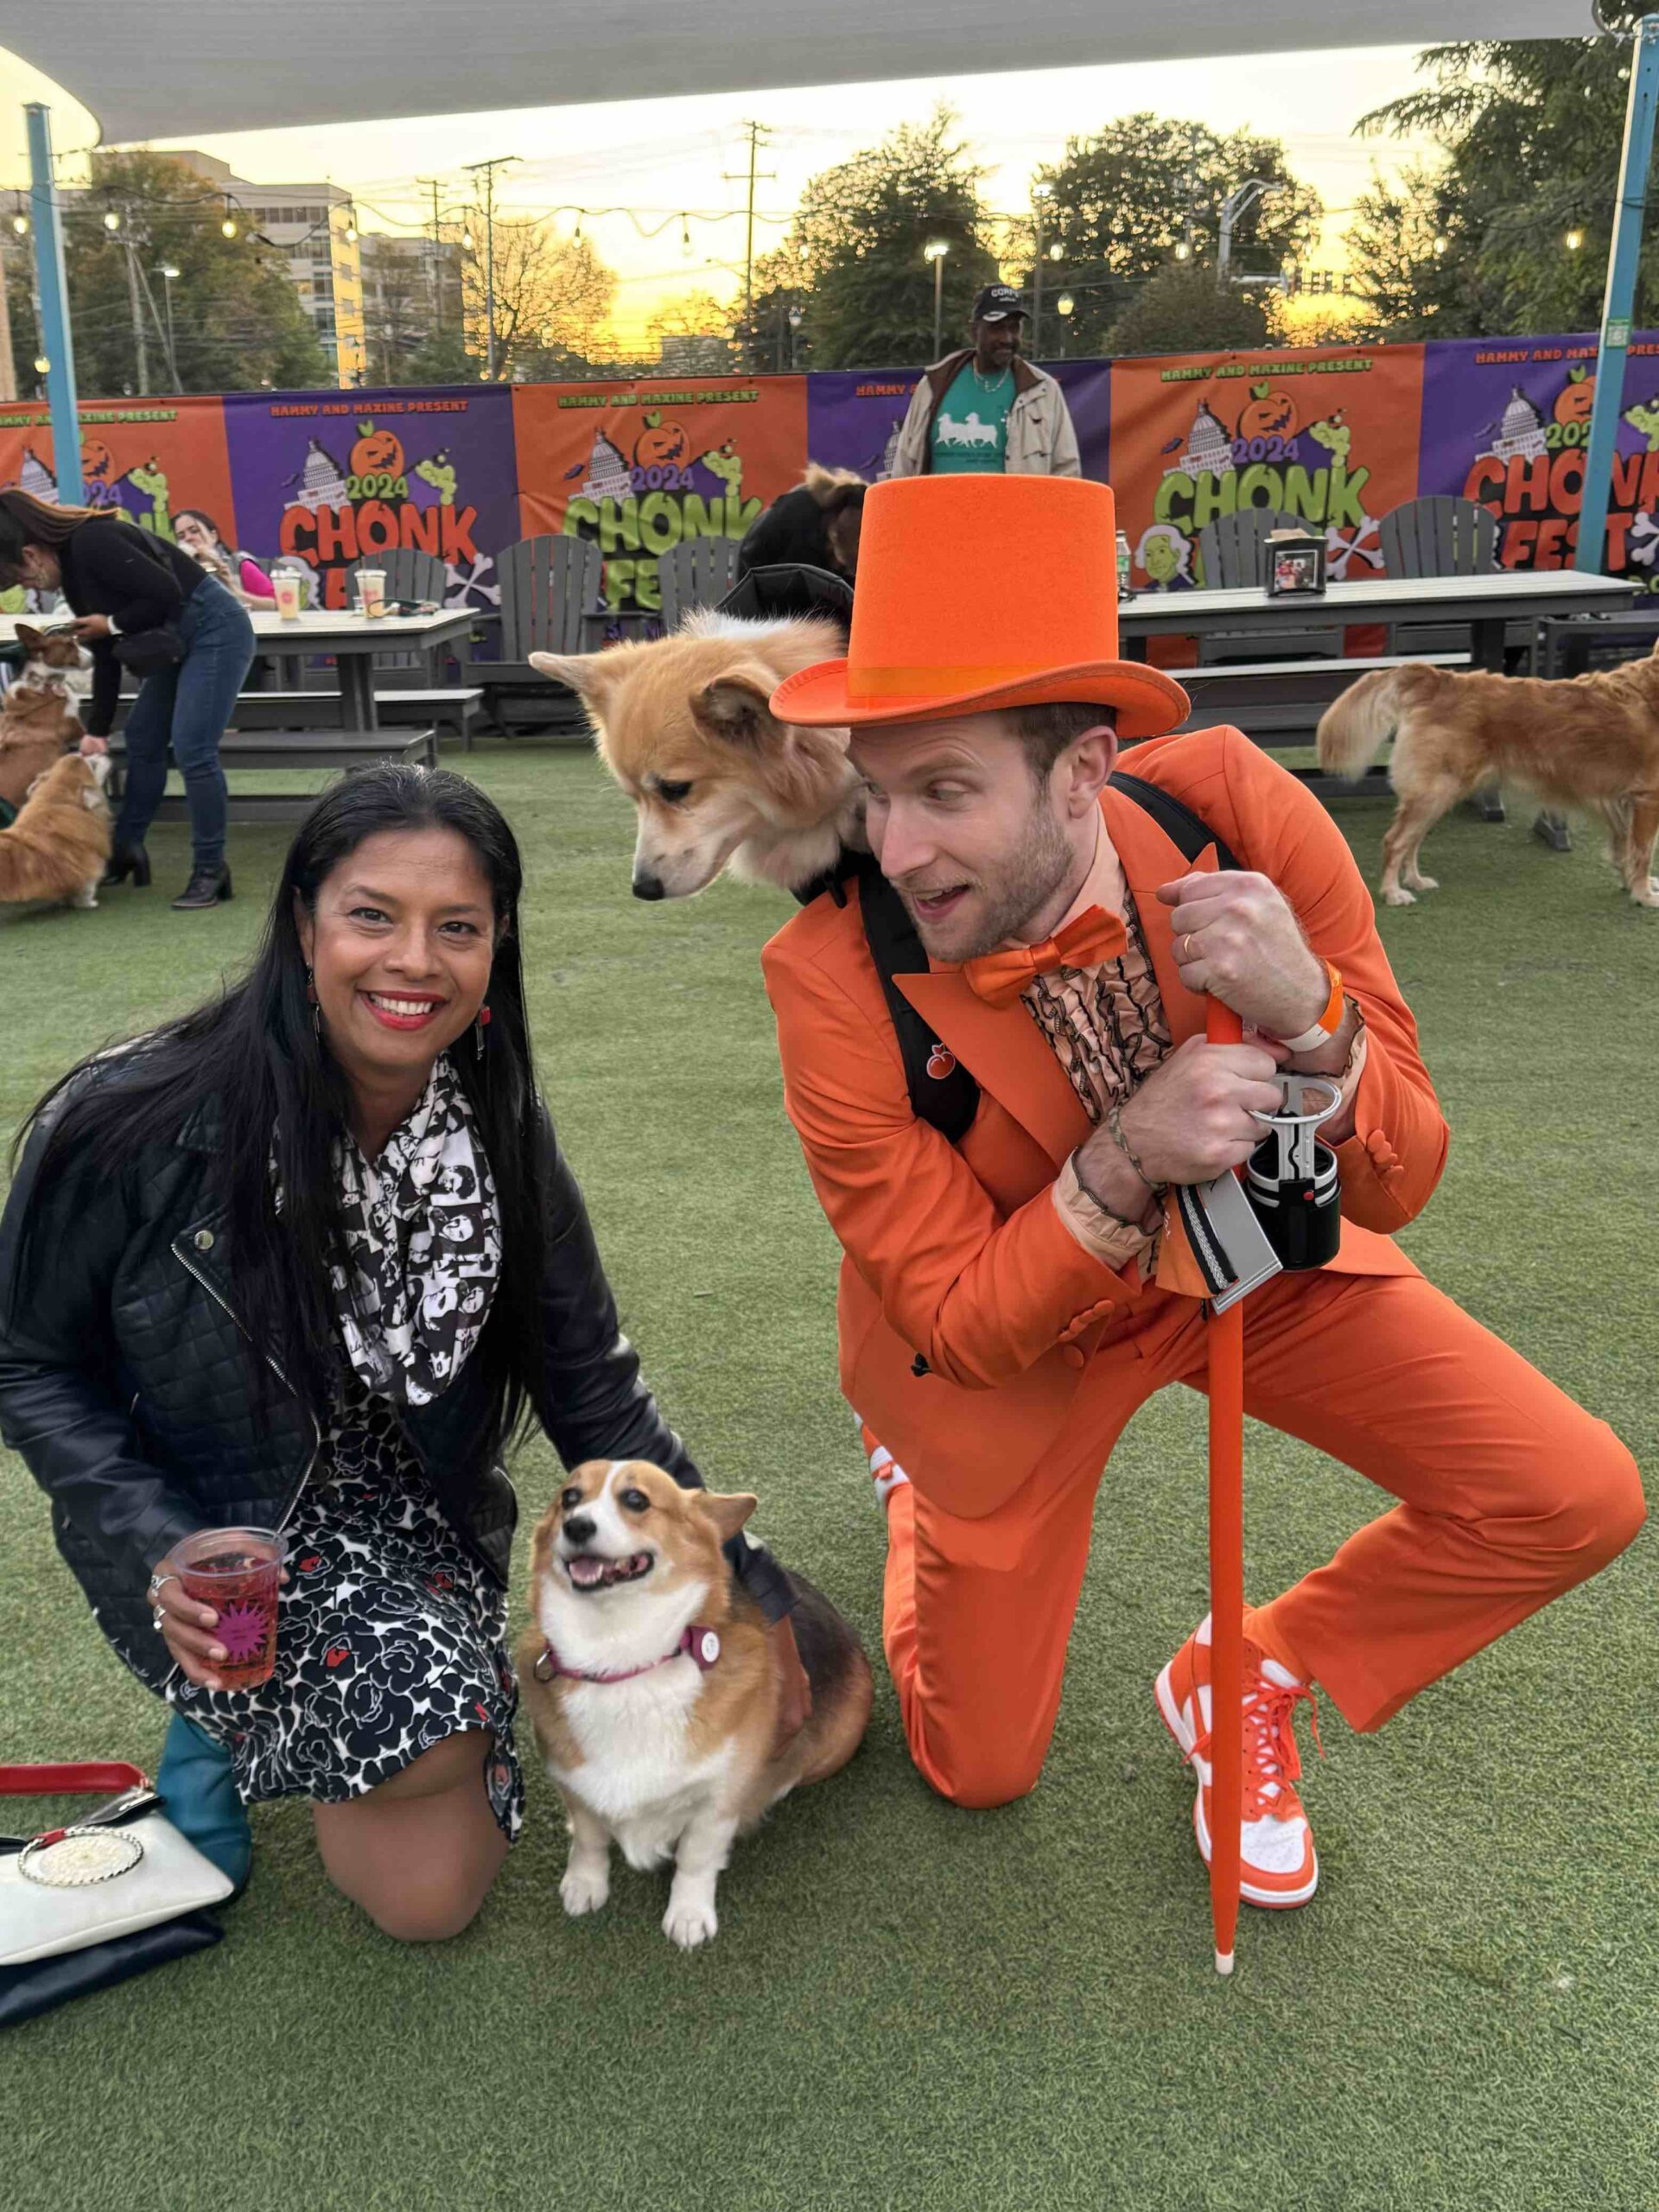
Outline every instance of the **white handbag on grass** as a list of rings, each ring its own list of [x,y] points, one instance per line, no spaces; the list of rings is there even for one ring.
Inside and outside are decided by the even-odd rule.
[[[27,1839],[0,1837],[0,2026],[29,2017],[57,2003],[218,1941],[218,1926],[200,1916],[231,1897],[236,1885],[156,1808],[159,1802],[139,1768],[115,1762],[56,1766],[0,1766],[0,1795],[121,1794],[90,1810],[86,1818]]]

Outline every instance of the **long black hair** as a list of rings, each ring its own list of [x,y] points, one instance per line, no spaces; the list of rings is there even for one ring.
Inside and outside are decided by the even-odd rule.
[[[545,1421],[545,1349],[540,1332],[549,1157],[525,1018],[518,909],[523,873],[517,842],[501,811],[479,787],[454,773],[392,763],[351,774],[326,791],[299,827],[278,880],[252,969],[220,995],[122,1052],[80,1063],[36,1104],[18,1135],[15,1153],[42,1117],[51,1116],[10,1289],[15,1301],[50,1254],[31,1249],[30,1225],[43,1221],[53,1192],[69,1183],[86,1205],[145,1147],[175,1138],[200,1115],[213,1119],[213,1190],[224,1206],[234,1303],[261,1400],[274,1390],[270,1362],[320,1423],[327,1415],[338,1365],[329,1269],[342,1250],[333,1147],[348,1124],[346,1080],[315,1033],[297,913],[314,912],[321,885],[366,839],[382,833],[439,829],[457,834],[469,846],[490,886],[497,933],[481,1056],[468,1033],[450,1052],[497,1187],[504,1260],[488,1322],[472,1357],[483,1363],[490,1387],[483,1452],[496,1449],[532,1412]]]

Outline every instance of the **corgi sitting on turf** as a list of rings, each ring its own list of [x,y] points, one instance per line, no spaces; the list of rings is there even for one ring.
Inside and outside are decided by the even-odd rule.
[[[734,1584],[721,1547],[747,1523],[757,1500],[685,1489],[650,1463],[593,1461],[580,1466],[535,1530],[532,1555],[532,1628],[518,1649],[520,1678],[542,1758],[565,1804],[572,1840],[561,1897],[572,1916],[598,1910],[608,1900],[610,1843],[642,1871],[672,1858],[676,1866],[663,1930],[681,1948],[694,1948],[716,1935],[715,1886],[734,1840],[791,1789],[833,1775],[851,1758],[864,1733],[874,1695],[869,1664],[854,1631],[817,1590],[792,1577],[799,1600],[790,1618],[812,1693],[812,1715],[797,1736],[773,1756],[781,1691],[761,1611]]]

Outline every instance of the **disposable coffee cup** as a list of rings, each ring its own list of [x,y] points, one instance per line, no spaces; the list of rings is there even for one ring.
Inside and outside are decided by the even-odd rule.
[[[284,1539],[275,1532],[253,1527],[201,1530],[186,1540],[175,1553],[184,1593],[194,1602],[212,1608],[218,1617],[212,1637],[226,1651],[226,1661],[208,1663],[226,1689],[245,1691],[270,1679],[276,1659],[280,1585],[286,1552]]]
[[[386,579],[385,571],[360,570],[358,575],[359,602],[362,613],[368,619],[378,619],[385,614]]]
[[[300,578],[290,571],[278,570],[271,578],[275,595],[276,610],[279,619],[284,621],[292,621],[298,619],[302,612],[302,587]]]

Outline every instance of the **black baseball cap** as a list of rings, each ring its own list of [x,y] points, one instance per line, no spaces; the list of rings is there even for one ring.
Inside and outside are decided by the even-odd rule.
[[[1014,317],[1026,317],[1028,312],[1018,291],[1005,284],[997,283],[984,287],[976,297],[969,320],[995,322]]]

